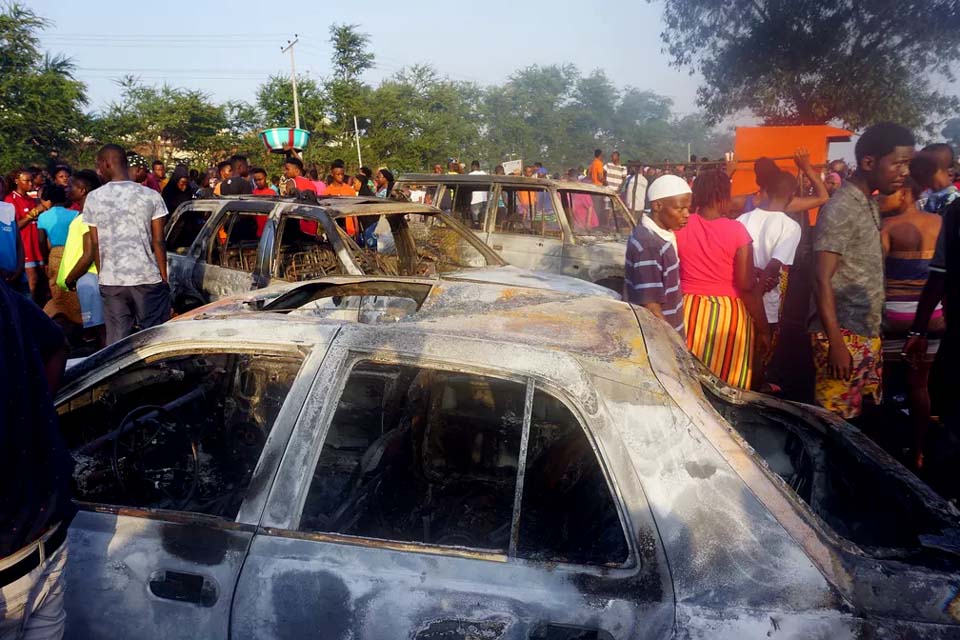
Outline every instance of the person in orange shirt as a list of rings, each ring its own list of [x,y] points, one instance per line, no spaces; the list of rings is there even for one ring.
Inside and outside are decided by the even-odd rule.
[[[353,187],[345,181],[345,166],[343,160],[337,159],[331,164],[331,170],[332,182],[328,186],[326,196],[345,196],[352,197],[357,195]],[[343,218],[345,231],[352,236],[356,235],[358,225],[354,217]]]
[[[606,171],[604,165],[601,149],[596,149],[594,153],[594,158],[590,166],[588,173],[591,183],[597,186],[602,186],[606,185]]]

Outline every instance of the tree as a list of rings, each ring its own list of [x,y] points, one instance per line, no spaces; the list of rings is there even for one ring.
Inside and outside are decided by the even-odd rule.
[[[282,75],[274,75],[258,87],[256,94],[256,109],[259,110],[260,123],[264,128],[275,127],[292,127],[294,123],[293,95],[290,77]],[[308,77],[297,75],[297,88],[299,108],[301,119],[301,126],[312,132],[316,132],[322,129],[326,115],[328,101],[324,91],[316,81]]]
[[[87,102],[84,84],[73,78],[75,67],[69,58],[41,54],[39,32],[50,24],[29,9],[18,4],[10,4],[0,11],[0,165],[6,169],[23,164],[42,162],[56,152],[69,153],[84,137],[83,127],[86,121],[82,108]]]
[[[159,87],[143,85],[135,77],[129,76],[121,80],[122,100],[111,104],[95,121],[95,133],[100,140],[120,143],[127,147],[145,149],[151,155],[158,158],[190,155],[200,160],[208,161],[219,155],[229,144],[229,125],[222,106],[214,104],[206,94],[200,91],[172,87],[165,84]]]
[[[331,24],[330,29],[330,40],[333,51],[332,60],[336,79],[349,82],[357,81],[363,73],[374,66],[375,56],[369,49],[370,40],[369,35],[358,31],[359,25],[353,24]]]
[[[958,100],[934,88],[930,77],[939,73],[952,80],[951,66],[960,56],[960,4],[953,0],[894,0],[822,2],[818,0],[732,0],[722,3],[711,0],[666,0],[662,38],[675,66],[686,66],[703,74],[704,81],[698,90],[698,101],[711,123],[746,109],[770,124],[821,124],[836,120],[855,130],[882,120],[893,120],[914,128],[926,125],[960,106]]]
[[[362,74],[374,66],[375,55],[369,50],[370,37],[366,34],[358,31],[358,25],[349,24],[343,25],[333,24],[330,28],[330,42],[332,49],[331,61],[334,72],[333,78],[327,82],[325,88],[330,100],[331,109],[329,113],[333,135],[342,147],[348,144],[354,130],[353,117],[366,121],[367,116],[364,112],[364,105],[370,103],[364,98],[369,96],[370,88],[362,83]]]

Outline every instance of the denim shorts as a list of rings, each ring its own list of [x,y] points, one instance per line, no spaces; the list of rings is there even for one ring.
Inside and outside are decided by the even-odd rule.
[[[103,304],[98,282],[97,274],[89,272],[79,278],[76,284],[76,292],[80,302],[82,323],[84,328],[99,326],[104,324]]]

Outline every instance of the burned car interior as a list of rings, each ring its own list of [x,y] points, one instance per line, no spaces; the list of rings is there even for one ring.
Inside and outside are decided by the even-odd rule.
[[[712,405],[763,460],[771,471],[780,477],[805,504],[840,536],[857,545],[866,553],[878,558],[887,557],[927,565],[937,565],[948,560],[943,552],[956,556],[960,550],[960,533],[949,518],[933,509],[901,477],[845,440],[840,433],[824,424],[816,424],[784,410],[748,403],[736,403],[723,397],[708,383],[703,386]]]
[[[317,462],[300,525],[300,530],[463,548],[557,562],[619,566],[629,559],[624,531],[604,473],[580,423],[561,401],[538,389],[533,395],[525,460],[521,454],[526,411],[526,384],[485,376],[363,361],[355,367],[346,383]],[[514,504],[520,477],[524,483],[520,505]]]
[[[285,216],[280,223],[276,273],[277,277],[290,282],[296,282],[314,279],[329,275],[342,275],[346,272],[337,255],[335,250],[324,229],[317,221],[295,216]]]
[[[469,231],[455,229],[442,218],[436,215],[406,214],[390,214],[377,217],[365,227],[362,240],[343,233],[345,240],[359,267],[368,274],[411,276],[431,276],[471,268],[493,266],[483,254],[467,240]],[[361,221],[367,216],[357,216]]]
[[[157,358],[129,367],[86,390],[58,407],[62,431],[77,462],[74,476],[77,499],[86,502],[139,508],[180,510],[231,519],[236,516],[267,436],[302,364],[299,357],[235,353],[214,353]]]

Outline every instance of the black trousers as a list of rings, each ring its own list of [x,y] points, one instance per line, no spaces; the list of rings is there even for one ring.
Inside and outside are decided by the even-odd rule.
[[[134,333],[135,327],[141,330],[161,324],[170,319],[171,307],[171,297],[169,285],[163,282],[154,284],[129,286],[100,285],[100,291],[103,301],[103,309],[107,344],[112,344]]]

